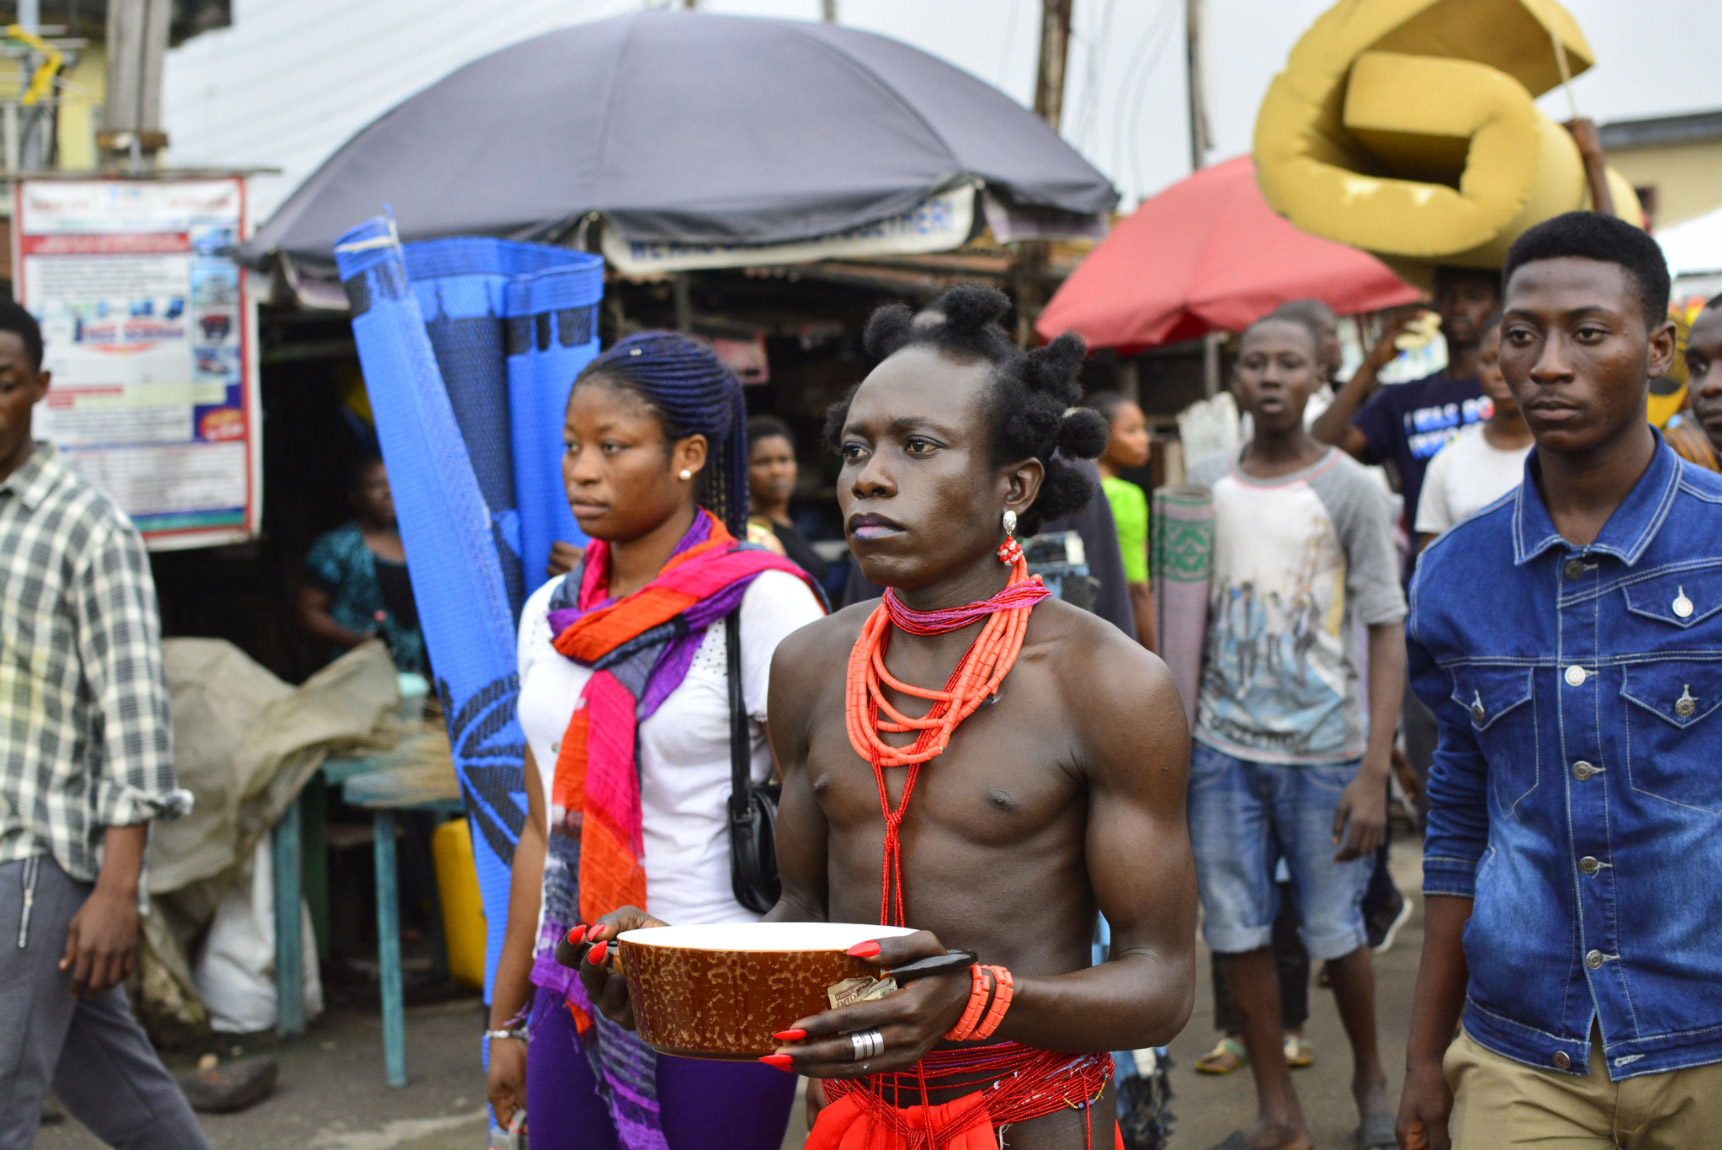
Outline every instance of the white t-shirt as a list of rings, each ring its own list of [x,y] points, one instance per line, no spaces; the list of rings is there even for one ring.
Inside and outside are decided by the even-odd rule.
[[[1524,464],[1531,446],[1506,451],[1490,444],[1483,433],[1484,423],[1475,423],[1466,427],[1432,459],[1427,470],[1415,517],[1415,531],[1420,534],[1439,535],[1518,487],[1523,477]]]
[[[667,696],[658,710],[638,727],[638,768],[640,773],[648,912],[672,924],[693,924],[752,921],[759,918],[734,900],[730,874],[727,805],[731,790],[730,725],[725,627],[720,620],[707,630],[684,680]],[[519,631],[519,721],[538,767],[548,811],[557,755],[580,694],[592,671],[559,654],[551,644],[547,604],[562,579],[557,577],[532,594],[523,609]],[[757,782],[769,779],[773,763],[760,724],[765,722],[771,658],[781,639],[823,614],[812,592],[799,578],[782,571],[765,571],[747,588],[740,611],[744,703],[751,717],[753,775]]]

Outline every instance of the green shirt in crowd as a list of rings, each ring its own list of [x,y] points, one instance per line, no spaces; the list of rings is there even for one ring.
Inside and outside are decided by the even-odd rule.
[[[1131,584],[1148,582],[1149,570],[1147,551],[1148,527],[1148,506],[1146,496],[1141,487],[1121,478],[1111,477],[1102,479],[1103,490],[1110,504],[1118,536],[1126,581]]]

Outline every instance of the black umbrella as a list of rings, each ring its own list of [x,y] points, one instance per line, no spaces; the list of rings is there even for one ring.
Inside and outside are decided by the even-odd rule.
[[[1005,212],[1037,217],[1042,230],[1080,231],[1119,199],[1111,183],[1033,114],[981,80],[914,48],[881,36],[835,25],[696,13],[644,12],[547,33],[479,59],[403,102],[358,133],[306,180],[241,250],[244,261],[258,267],[282,253],[312,277],[333,277],[332,243],[339,234],[390,203],[404,239],[478,233],[522,239],[556,239],[590,213],[600,213],[615,234],[632,243],[777,245],[827,237],[910,213],[936,193],[979,187],[999,232]]]

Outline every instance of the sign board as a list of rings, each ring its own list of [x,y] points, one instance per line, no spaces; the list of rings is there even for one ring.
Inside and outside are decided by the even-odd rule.
[[[629,241],[605,227],[602,240],[603,255],[622,275],[635,276],[695,270],[805,263],[826,259],[948,251],[962,246],[970,238],[975,218],[975,187],[970,183],[930,196],[905,212],[883,220],[804,241],[779,244],[690,243],[667,241]]]
[[[41,322],[52,386],[35,414],[35,434],[56,444],[70,465],[108,492],[132,518],[153,550],[217,545],[256,537],[261,513],[261,465],[255,310],[239,266],[222,254],[245,236],[248,225],[245,180],[236,176],[156,179],[18,180],[14,209],[13,280],[16,297]]]

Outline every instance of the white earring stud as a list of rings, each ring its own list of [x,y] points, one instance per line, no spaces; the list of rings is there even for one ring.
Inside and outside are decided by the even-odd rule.
[[[679,479],[682,481],[690,481],[693,476],[691,470],[684,468],[679,473]]]
[[[1004,530],[1007,535],[1013,535],[1016,529],[1017,523],[1017,516],[1015,512],[1007,509],[1003,513],[1002,521]]]

